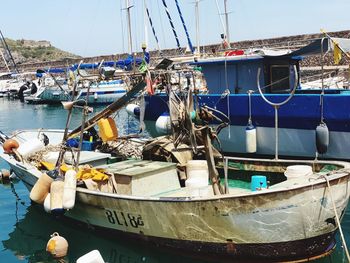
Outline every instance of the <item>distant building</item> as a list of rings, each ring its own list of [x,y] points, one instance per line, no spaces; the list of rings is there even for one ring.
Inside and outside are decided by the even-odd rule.
[[[25,40],[23,39],[18,41],[25,47],[51,47],[51,43],[49,41],[43,40],[38,41],[30,40]]]

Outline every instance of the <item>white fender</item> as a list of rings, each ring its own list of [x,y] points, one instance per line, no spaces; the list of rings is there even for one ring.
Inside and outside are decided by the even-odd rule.
[[[73,170],[68,170],[65,174],[64,184],[63,197],[63,208],[66,209],[71,209],[73,208],[75,204],[76,190],[76,172]]]

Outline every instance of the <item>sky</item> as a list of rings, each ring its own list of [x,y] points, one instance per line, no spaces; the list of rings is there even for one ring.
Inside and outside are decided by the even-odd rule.
[[[85,57],[91,56],[106,55],[128,52],[127,23],[125,7],[127,0],[0,0],[0,28],[6,38],[17,39],[47,40],[60,49]],[[231,42],[285,36],[298,34],[319,33],[321,28],[330,31],[350,30],[350,20],[349,16],[350,0],[227,0],[227,9],[229,13],[229,33]],[[224,0],[200,0],[199,5],[199,41],[201,45],[220,43],[220,34],[224,32],[220,17],[224,20],[222,13]],[[147,4],[161,48],[176,48],[176,43],[163,4],[161,0],[146,0]],[[133,51],[140,51],[142,43],[145,42],[145,21],[143,0],[128,0],[132,6],[131,15]],[[193,45],[197,44],[195,6],[195,0],[178,0]],[[187,40],[174,0],[166,0],[167,5],[182,47],[187,47]],[[148,30],[148,50],[155,50],[157,46],[148,22],[146,19]],[[217,7],[216,2],[218,3],[220,12]]]

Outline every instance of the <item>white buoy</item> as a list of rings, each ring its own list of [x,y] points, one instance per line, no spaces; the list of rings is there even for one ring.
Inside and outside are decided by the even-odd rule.
[[[159,116],[156,122],[155,127],[158,134],[161,135],[169,134],[171,130],[171,123],[170,116],[168,112],[164,112],[161,116]]]
[[[105,263],[105,262],[100,253],[98,250],[93,250],[77,259],[76,263]]]
[[[44,204],[43,204],[45,212],[50,213],[51,213],[51,205],[50,207],[51,198],[50,193],[48,193],[44,201]]]
[[[50,194],[50,203],[51,213],[56,214],[61,214],[64,212],[63,205],[63,198],[64,182],[61,178],[57,179],[51,183]]]
[[[66,209],[71,209],[73,208],[75,204],[76,190],[76,171],[72,170],[68,170],[65,174],[64,184],[63,197],[63,208]]]
[[[248,94],[248,109],[249,113],[248,124],[245,130],[246,144],[246,152],[249,153],[255,153],[257,150],[257,146],[256,129],[254,125],[252,123],[252,103],[251,96],[253,91],[249,89]]]
[[[66,256],[67,255],[68,247],[68,243],[66,239],[58,234],[57,232],[56,232],[52,234],[50,239],[48,242],[46,247],[46,251],[50,253],[54,258],[61,258]]]
[[[139,116],[140,114],[140,109],[139,105],[135,104],[131,104],[133,103],[129,104],[126,106],[126,110],[129,115],[134,116]]]
[[[96,91],[94,94],[94,100],[97,100],[98,99],[98,95]]]
[[[247,126],[245,130],[246,144],[246,152],[249,153],[255,153],[257,150],[257,146],[256,131],[256,127],[251,124]]]

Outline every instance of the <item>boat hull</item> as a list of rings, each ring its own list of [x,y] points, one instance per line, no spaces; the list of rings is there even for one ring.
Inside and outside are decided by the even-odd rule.
[[[315,131],[320,122],[321,115],[320,100],[320,94],[296,94],[287,104],[280,107],[278,116],[279,146],[279,153],[281,156],[314,158],[316,154],[316,138]],[[220,132],[219,137],[224,152],[228,154],[247,154],[246,147],[246,129],[248,121],[248,96],[244,94],[232,94],[228,96],[221,96],[221,94],[215,94],[211,95],[198,95],[198,104],[202,106],[206,105],[220,111],[229,116],[229,125]],[[329,146],[327,152],[320,157],[327,159],[340,159],[349,160],[350,156],[348,152],[350,145],[348,138],[350,135],[350,108],[347,106],[350,100],[350,94],[345,92],[341,93],[339,92],[324,95],[324,120],[328,127],[329,131]],[[267,104],[258,94],[252,95],[252,121],[257,130],[257,150],[256,155],[265,156],[275,154],[275,115],[274,108]],[[165,112],[169,112],[167,101],[167,96],[163,95],[145,96],[146,103],[145,120],[147,129],[153,137],[159,135],[156,130],[155,123],[159,116]],[[269,99],[277,102],[285,100],[289,95],[275,94],[277,95],[266,95]]]
[[[308,259],[330,251],[335,245],[334,234],[337,228],[334,218],[334,211],[331,204],[329,192],[326,188],[325,181],[319,183],[285,191],[273,190],[255,194],[243,195],[228,195],[203,199],[183,197],[174,198],[166,197],[159,198],[155,197],[144,198],[104,193],[78,188],[75,208],[64,213],[69,218],[84,223],[90,227],[111,232],[115,231],[130,237],[150,242],[163,247],[180,249],[184,252],[191,252],[208,255],[241,259],[253,259],[271,261]],[[336,210],[339,215],[343,215],[347,206],[350,192],[349,175],[330,179],[334,199],[337,205]],[[30,190],[37,179],[38,174],[24,167],[10,162],[10,166]]]

